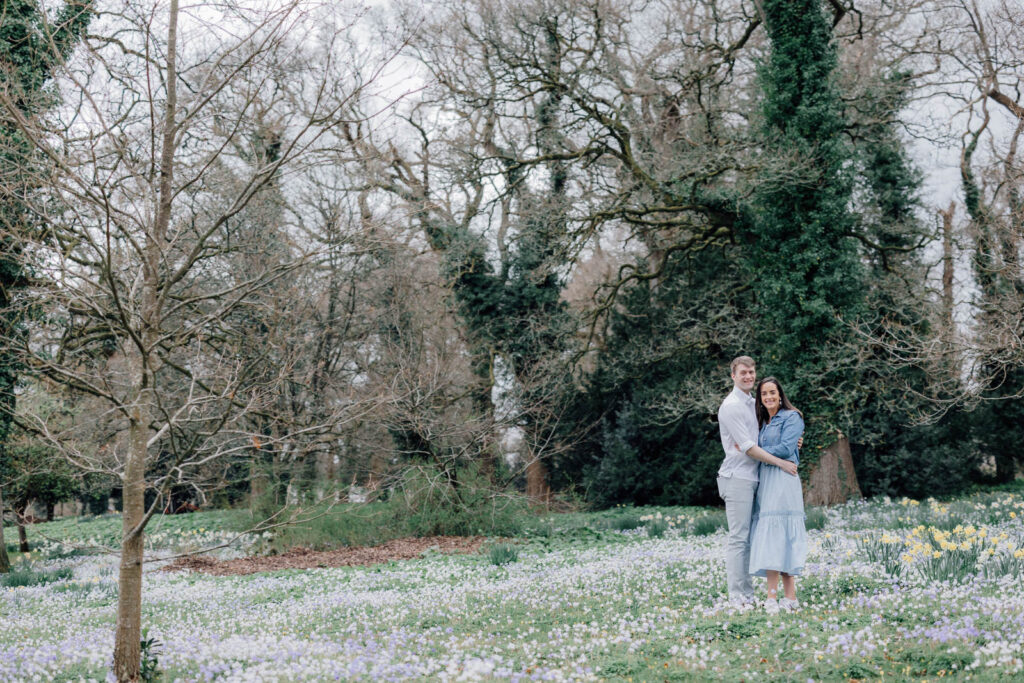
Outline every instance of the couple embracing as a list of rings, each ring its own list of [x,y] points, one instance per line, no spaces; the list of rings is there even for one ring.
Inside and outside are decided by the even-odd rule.
[[[803,415],[787,400],[780,382],[772,376],[757,382],[755,360],[741,355],[730,363],[734,387],[719,407],[718,418],[725,458],[718,472],[718,491],[725,503],[728,526],[726,545],[726,569],[730,602],[742,606],[753,606],[755,601],[751,576],[766,577],[767,600],[764,604],[769,611],[795,609],[798,605],[795,589],[795,578],[804,568],[807,546],[802,490],[797,468],[804,427]],[[776,601],[780,575],[785,596]]]

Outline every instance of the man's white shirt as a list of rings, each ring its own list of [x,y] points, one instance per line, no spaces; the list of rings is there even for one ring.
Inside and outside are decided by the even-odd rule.
[[[759,462],[747,455],[746,451],[757,444],[758,428],[755,410],[755,400],[753,396],[742,391],[736,386],[723,401],[718,411],[718,418],[722,443],[725,454],[725,458],[718,472],[718,476],[724,478],[734,477],[754,481],[759,481],[758,470]]]

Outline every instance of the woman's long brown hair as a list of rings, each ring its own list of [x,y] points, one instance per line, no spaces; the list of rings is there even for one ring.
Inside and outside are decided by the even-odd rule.
[[[770,420],[770,415],[761,400],[761,389],[764,384],[769,383],[775,384],[778,390],[780,399],[780,409],[794,410],[802,415],[802,412],[795,408],[787,398],[780,382],[773,375],[760,380],[756,386],[755,401],[755,406],[759,429]]]

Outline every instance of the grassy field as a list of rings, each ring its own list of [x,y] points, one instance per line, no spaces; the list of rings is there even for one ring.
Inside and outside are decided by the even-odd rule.
[[[1024,676],[1024,500],[1018,490],[977,494],[953,501],[873,500],[811,512],[810,561],[797,586],[802,606],[795,614],[731,610],[724,602],[721,511],[692,508],[621,509],[534,518],[508,551],[494,552],[495,543],[470,556],[443,556],[428,552],[422,559],[358,568],[301,570],[233,577],[147,571],[143,621],[159,644],[153,652],[164,680],[582,680],[661,681],[686,680],[772,681],[1000,679]],[[28,558],[15,558],[39,583],[0,587],[0,681],[103,679],[111,652],[116,595],[116,557],[78,552],[52,541]],[[234,513],[199,513],[158,519],[152,543],[164,552],[187,549],[230,536],[243,521]],[[86,521],[67,520],[31,528],[50,538],[100,544],[115,540],[119,521],[114,515]]]

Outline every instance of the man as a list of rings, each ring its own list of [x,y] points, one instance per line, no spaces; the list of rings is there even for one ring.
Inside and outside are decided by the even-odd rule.
[[[755,410],[755,398],[751,393],[756,383],[756,368],[754,360],[748,356],[739,356],[731,362],[732,390],[723,401],[717,414],[725,457],[718,473],[717,483],[720,496],[725,501],[728,529],[726,544],[726,566],[729,600],[738,604],[753,604],[754,594],[749,572],[749,538],[753,504],[758,485],[758,461],[778,466],[790,474],[796,476],[797,468],[795,463],[776,457],[758,447],[758,426]]]

